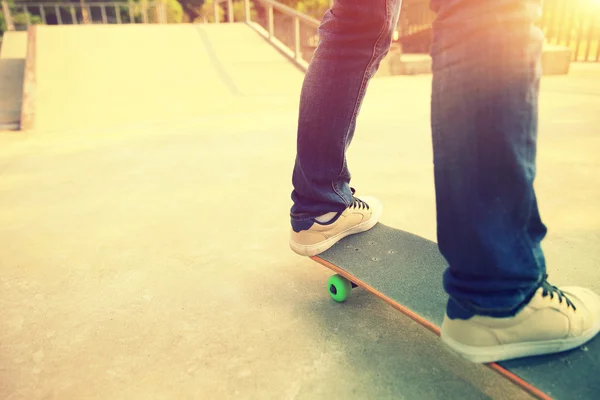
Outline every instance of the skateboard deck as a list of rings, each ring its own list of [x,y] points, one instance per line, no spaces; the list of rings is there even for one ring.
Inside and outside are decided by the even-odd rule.
[[[439,336],[447,299],[442,282],[442,275],[447,265],[436,243],[413,234],[378,223],[375,227],[366,232],[346,237],[325,252],[311,258],[335,272],[328,284],[331,296],[338,301],[344,301],[347,293],[351,291],[350,286],[365,289]],[[533,395],[541,399],[600,399],[600,336],[581,347],[567,352],[486,364],[491,368]]]

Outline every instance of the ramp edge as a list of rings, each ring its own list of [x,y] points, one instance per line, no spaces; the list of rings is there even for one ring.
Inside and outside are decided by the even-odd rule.
[[[36,47],[37,25],[31,25],[28,30],[28,35],[27,52],[25,64],[21,116],[20,127],[21,131],[28,131],[33,130],[34,126],[35,118],[36,88]]]

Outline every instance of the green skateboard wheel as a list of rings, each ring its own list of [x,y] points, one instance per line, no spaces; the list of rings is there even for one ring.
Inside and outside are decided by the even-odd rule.
[[[343,302],[348,299],[351,293],[352,289],[352,284],[349,280],[338,274],[329,277],[328,284],[329,293],[333,300],[339,302]]]

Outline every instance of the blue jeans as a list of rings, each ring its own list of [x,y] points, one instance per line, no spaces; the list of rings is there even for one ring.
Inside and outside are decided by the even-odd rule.
[[[432,62],[433,75],[431,111],[436,197],[438,245],[449,265],[443,276],[444,287],[450,297],[447,309],[450,316],[467,318],[471,315],[509,316],[518,311],[544,280],[546,267],[540,243],[547,232],[539,213],[534,188],[538,99],[543,33],[533,24],[541,11],[541,0],[432,0],[430,5],[437,15],[433,25]],[[297,223],[327,212],[344,210],[351,202],[350,175],[347,167],[345,153],[353,137],[357,117],[369,81],[388,52],[399,15],[401,0],[336,0],[333,8],[326,13],[319,29],[320,42],[305,77],[301,95],[297,143],[297,155],[294,167],[291,218]]]

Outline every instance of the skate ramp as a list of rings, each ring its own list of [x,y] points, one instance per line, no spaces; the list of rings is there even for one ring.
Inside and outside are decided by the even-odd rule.
[[[209,25],[178,25],[143,25],[39,26],[33,27],[35,39],[33,78],[34,84],[28,99],[31,104],[25,114],[31,115],[31,124],[24,129],[40,131],[100,130],[144,123],[177,121],[207,116],[248,113],[264,110],[274,111],[294,107],[297,100],[289,94],[298,92],[303,73],[245,24]]]

